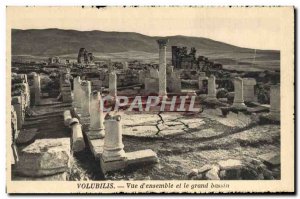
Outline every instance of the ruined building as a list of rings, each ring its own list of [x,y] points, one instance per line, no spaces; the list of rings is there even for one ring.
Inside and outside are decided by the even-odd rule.
[[[222,69],[222,65],[214,62],[210,61],[207,57],[201,56],[196,57],[196,50],[193,46],[188,54],[188,52],[187,47],[184,47],[172,46],[172,65],[173,65],[175,69],[184,69],[197,70],[206,71],[210,69]]]
[[[93,63],[94,59],[93,55],[90,51],[89,53],[85,48],[80,48],[79,51],[77,60],[78,64],[88,64]]]
[[[60,58],[56,56],[54,57],[50,57],[48,60],[48,64],[56,64],[60,63]]]

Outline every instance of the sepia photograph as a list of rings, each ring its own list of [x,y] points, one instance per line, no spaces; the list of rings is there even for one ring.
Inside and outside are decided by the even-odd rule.
[[[94,6],[84,7],[21,7],[7,6],[7,14],[7,92],[7,130],[6,134],[7,148],[7,193],[133,193],[158,193],[243,192],[247,191],[262,192],[294,192],[294,13],[294,7],[132,7],[128,6],[118,7]],[[36,184],[39,188],[27,188]]]

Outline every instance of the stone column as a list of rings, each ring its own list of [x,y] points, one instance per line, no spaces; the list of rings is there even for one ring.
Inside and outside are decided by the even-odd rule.
[[[119,115],[115,116],[111,116],[105,119],[105,132],[106,132],[104,140],[104,146],[103,151],[102,158],[104,162],[119,161],[123,160],[125,159],[125,155],[124,146],[122,142],[122,130],[121,117],[122,116]]]
[[[80,100],[81,93],[80,95],[81,89],[81,81],[80,76],[77,76],[74,80],[74,85],[73,89],[74,97],[74,107],[79,108],[81,108],[81,98]]]
[[[104,123],[103,125],[104,116],[101,104],[102,104],[102,101],[100,93],[96,91],[91,94],[90,113],[90,124],[89,135],[92,137],[99,138],[103,138],[105,134],[104,129]]]
[[[90,99],[91,89],[91,85],[90,81],[82,81],[81,84],[82,93],[81,98],[81,113],[83,117],[86,117],[90,115]]]
[[[272,85],[270,89],[270,117],[278,121],[280,120],[280,84],[276,84],[278,85]]]
[[[116,97],[117,95],[117,76],[115,72],[111,72],[110,74],[109,72],[109,95],[113,97]]]
[[[208,93],[207,100],[217,100],[216,95],[216,90],[215,77],[216,76],[212,75],[208,78]]]
[[[110,59],[108,62],[108,73],[112,72],[113,71],[113,67],[112,62]]]
[[[257,101],[257,99],[254,92],[254,87],[256,84],[256,80],[253,78],[243,78],[243,90],[244,100],[247,102],[253,102]]]
[[[208,80],[208,78],[204,75],[205,76],[200,75],[198,79],[198,82],[199,90],[202,90],[203,88],[203,82],[204,80]]]
[[[234,101],[232,107],[240,109],[245,109],[246,107],[245,103],[244,105],[243,90],[243,79],[239,77],[235,77],[237,78],[234,78]]]
[[[72,149],[74,152],[78,152],[84,150],[85,146],[85,144],[82,132],[82,127],[77,118],[73,118],[70,122],[70,127],[72,130]]]
[[[70,78],[71,76],[68,70],[66,68],[65,70],[61,70],[60,73],[60,80],[61,86],[60,84],[61,92],[62,99],[64,103],[68,103],[72,102],[71,85]]]
[[[123,68],[124,70],[128,70],[128,62],[124,61],[126,62],[123,62]]]
[[[159,96],[165,96],[167,95],[166,86],[167,88],[166,77],[166,46],[168,42],[168,39],[158,39],[157,42],[159,46]]]
[[[41,89],[40,80],[40,76],[39,74],[35,74],[34,77],[34,84],[35,100],[35,105],[40,105],[41,101]]]
[[[22,115],[22,111],[21,96],[14,96],[16,97],[12,97],[11,103],[13,106],[16,113],[17,119],[17,130],[20,130],[22,126],[23,122]]]

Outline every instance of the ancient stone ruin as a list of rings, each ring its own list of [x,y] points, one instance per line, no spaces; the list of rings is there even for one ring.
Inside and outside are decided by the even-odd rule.
[[[93,63],[94,60],[93,53],[89,52],[84,48],[80,48],[78,53],[77,62],[79,64],[88,64]]]
[[[23,73],[12,73],[11,106],[11,161],[14,179],[45,180],[82,180],[75,177],[84,175],[89,180],[111,180],[129,178],[136,180],[161,180],[170,179],[199,180],[219,180],[280,179],[280,120],[280,84],[272,82],[265,83],[266,80],[247,72],[239,73],[226,70],[219,64],[201,55],[193,47],[188,54],[186,47],[171,46],[172,58],[168,60],[168,38],[161,38],[156,41],[158,55],[154,63],[149,62],[145,63],[127,58],[122,60],[106,59],[98,61],[84,47],[79,50],[77,62],[49,59],[49,64],[39,68],[33,67],[25,67],[19,70]],[[187,111],[186,104],[192,102],[196,111]]]

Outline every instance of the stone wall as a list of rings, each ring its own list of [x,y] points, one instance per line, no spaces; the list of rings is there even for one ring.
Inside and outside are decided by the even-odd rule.
[[[30,106],[30,90],[28,82],[27,75],[25,74],[17,74],[13,73],[12,75],[11,100],[11,106],[12,106],[11,110],[12,118],[11,116],[12,138],[13,140],[17,139],[19,130],[21,129],[23,124],[25,120],[26,113]]]

